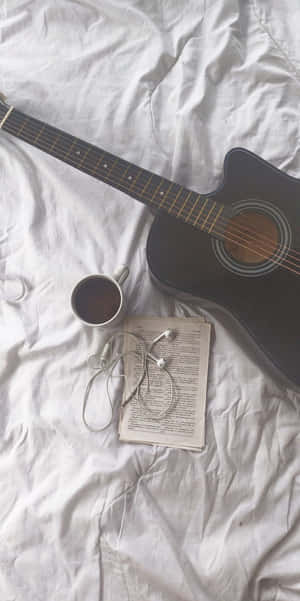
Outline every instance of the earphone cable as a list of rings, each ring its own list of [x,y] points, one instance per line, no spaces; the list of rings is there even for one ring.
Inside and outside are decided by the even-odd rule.
[[[119,361],[129,354],[135,354],[142,359],[141,371],[137,382],[126,398],[121,401],[120,405],[122,409],[130,402],[136,393],[138,402],[153,420],[163,420],[172,410],[177,402],[177,392],[174,380],[168,369],[164,366],[163,370],[167,375],[170,381],[171,395],[170,401],[166,409],[158,412],[151,409],[147,403],[141,391],[141,387],[145,379],[147,380],[147,390],[150,391],[150,385],[148,367],[148,361],[149,357],[153,360],[150,351],[154,345],[162,336],[156,338],[148,348],[145,341],[141,336],[129,331],[124,331],[111,336],[104,346],[100,355],[100,364],[96,366],[91,364],[91,359],[99,356],[99,354],[90,355],[87,360],[87,363],[90,368],[98,370],[89,380],[85,390],[82,407],[82,420],[85,426],[92,432],[97,433],[103,431],[111,424],[113,415],[113,401],[110,394],[109,387],[109,383],[113,377],[122,377],[126,378],[126,374],[120,374],[117,376],[113,376],[113,372]],[[87,422],[86,415],[87,402],[94,382],[97,377],[105,372],[107,373],[106,382],[106,392],[110,405],[110,419],[102,427],[94,428]],[[128,334],[143,345],[143,351],[138,351],[137,349],[119,353],[113,357],[110,361],[106,361],[111,348],[112,343],[118,338],[123,338]],[[159,358],[156,363],[159,367]]]

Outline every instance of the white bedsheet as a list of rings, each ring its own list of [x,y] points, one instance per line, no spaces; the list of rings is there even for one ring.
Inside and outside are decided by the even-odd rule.
[[[131,315],[194,315],[202,311],[199,304],[186,304],[165,296],[151,284],[145,256],[145,246],[152,218],[142,205],[0,131],[1,206],[0,275],[23,274],[30,292],[19,306],[1,302],[0,513],[0,601],[293,601],[300,598],[300,398],[260,367],[260,359],[239,339],[232,322],[228,327],[216,311],[209,316],[216,327],[209,372],[206,449],[201,453],[119,443],[117,436],[117,394],[113,424],[101,434],[88,433],[81,421],[82,396],[89,375],[85,358],[99,349],[106,335],[81,326],[70,313],[69,296],[74,283],[89,272],[112,272],[120,263],[128,263],[131,272],[125,288]],[[220,180],[224,155],[232,147],[240,144],[293,175],[300,176],[299,121],[300,63],[299,0],[62,0],[2,0],[0,7],[0,90],[21,110],[201,192],[214,190]],[[104,383],[98,380],[89,415],[100,422],[106,411]]]

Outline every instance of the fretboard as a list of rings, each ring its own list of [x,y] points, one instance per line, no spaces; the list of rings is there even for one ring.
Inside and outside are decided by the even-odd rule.
[[[90,175],[132,197],[154,209],[163,211],[183,221],[216,237],[222,237],[227,219],[226,208],[212,197],[199,194],[178,184],[116,156],[98,147],[14,109],[8,114],[9,107],[0,105],[0,121],[3,130],[89,175]]]

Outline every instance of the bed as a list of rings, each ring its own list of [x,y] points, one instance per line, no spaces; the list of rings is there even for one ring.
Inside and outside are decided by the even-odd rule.
[[[152,283],[144,251],[153,215],[140,203],[0,131],[1,220],[0,227],[0,282],[15,275],[24,277],[28,293],[20,304],[1,301],[0,516],[0,600],[11,601],[292,601],[300,598],[300,394],[271,373],[235,324],[217,310],[166,295]],[[293,176],[300,177],[299,122],[300,54],[299,26],[300,10],[298,1],[177,0],[3,0],[0,6],[0,91],[19,109],[128,160],[199,191],[208,193],[219,185],[225,153],[234,146],[244,146]],[[130,315],[183,316],[205,315],[214,326],[207,393],[206,446],[200,453],[119,442],[117,432],[118,407],[116,399],[112,426],[95,435],[86,429],[81,419],[82,399],[88,376],[86,361],[89,354],[99,352],[106,335],[93,328],[84,328],[70,312],[70,292],[77,281],[89,273],[112,273],[121,264],[128,264],[131,273],[124,287]],[[99,420],[107,405],[104,381],[98,380],[91,416]]]

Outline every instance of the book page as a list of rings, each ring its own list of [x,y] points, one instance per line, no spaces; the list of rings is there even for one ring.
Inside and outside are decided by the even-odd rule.
[[[146,377],[141,387],[142,403],[137,394],[121,409],[119,428],[120,440],[172,446],[197,450],[205,445],[205,419],[207,379],[211,325],[201,317],[193,318],[135,318],[127,319],[123,330],[133,332],[142,336],[148,344],[163,331],[169,328],[176,330],[176,338],[170,342],[164,338],[153,347],[154,354],[167,360],[167,367],[172,379],[152,361],[148,359],[149,390]],[[125,381],[123,403],[136,384],[142,369],[141,358],[131,351],[142,347],[130,336],[126,336],[124,346],[124,365]],[[169,405],[170,409],[163,419],[155,419],[159,413],[165,411]],[[172,386],[175,386],[176,394],[174,406],[170,406],[172,400]]]

